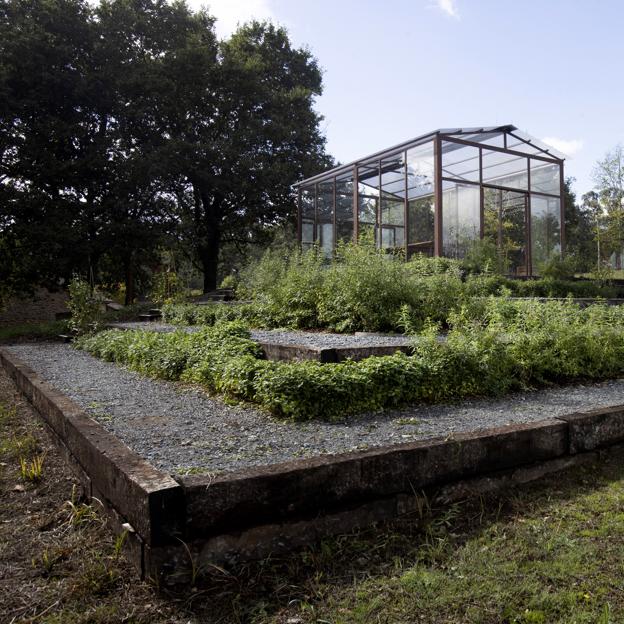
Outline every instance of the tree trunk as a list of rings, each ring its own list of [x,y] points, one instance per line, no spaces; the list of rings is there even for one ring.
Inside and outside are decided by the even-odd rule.
[[[125,293],[125,302],[124,300],[125,306],[132,305],[135,297],[134,280],[134,269],[132,259],[132,254],[126,257],[124,262],[125,266],[125,284],[126,288]]]
[[[219,233],[216,231],[214,236],[207,237],[206,244],[201,246],[198,250],[199,256],[201,262],[204,275],[203,288],[203,292],[207,293],[217,288],[217,276],[219,253]]]
[[[201,233],[197,247],[197,251],[204,275],[203,292],[207,293],[217,288],[217,275],[221,237],[220,222],[222,203],[221,197],[214,193],[214,189],[202,188],[199,184],[196,188],[196,198],[201,204],[200,209],[196,213],[196,220],[201,219],[200,229]],[[201,211],[201,217],[198,216]]]

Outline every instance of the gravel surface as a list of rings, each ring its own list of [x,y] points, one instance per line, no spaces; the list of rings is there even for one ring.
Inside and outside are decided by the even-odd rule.
[[[410,338],[404,335],[376,334],[369,333],[341,334],[277,329],[275,330],[251,330],[251,337],[255,340],[261,342],[269,342],[277,344],[298,345],[315,348],[340,348],[386,346],[410,346]],[[141,329],[159,332],[170,332],[180,329],[190,332],[199,331],[200,326],[176,326],[159,322],[125,322],[112,324],[110,326],[125,329]]]
[[[71,397],[106,428],[114,433],[130,447],[161,469],[175,473],[197,472],[220,472],[323,454],[350,451],[520,422],[528,422],[570,413],[614,405],[624,404],[624,379],[588,385],[577,385],[509,395],[503,399],[484,399],[432,406],[421,406],[354,417],[339,423],[283,423],[258,410],[237,406],[230,406],[197,390],[169,382],[149,379],[117,365],[99,360],[66,344],[52,343],[26,343],[7,347],[55,387]]]

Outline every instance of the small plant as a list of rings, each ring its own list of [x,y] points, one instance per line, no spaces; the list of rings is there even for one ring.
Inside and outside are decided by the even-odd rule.
[[[65,507],[68,509],[67,524],[75,529],[85,525],[101,521],[100,517],[93,506],[80,501],[75,483],[72,488],[72,494],[70,500],[65,502]],[[94,496],[93,500],[99,502]]]
[[[175,272],[171,270],[165,270],[155,274],[152,279],[152,288],[150,296],[153,302],[161,305],[184,301],[188,297],[188,292]]]
[[[0,403],[0,424],[10,424],[15,419],[16,415],[16,405],[9,406],[3,403]]]
[[[74,276],[69,285],[69,297],[68,306],[71,312],[70,327],[72,331],[79,335],[92,333],[98,330],[102,324],[103,314],[102,302],[100,298],[91,286],[87,281],[78,276]]]
[[[118,559],[121,555],[123,547],[126,541],[129,531],[125,529],[115,538],[115,541],[113,551],[113,558],[114,560]]]
[[[614,270],[608,262],[602,262],[596,266],[591,273],[591,277],[599,283],[606,285],[610,284],[613,279],[614,274]]]
[[[576,259],[572,256],[567,256],[564,258],[558,255],[554,255],[552,258],[538,265],[538,274],[545,278],[549,278],[561,280],[568,280],[574,277],[576,270]]]
[[[43,476],[43,466],[45,457],[45,453],[36,456],[31,461],[23,457],[19,457],[20,470],[20,474],[23,480],[35,483],[39,482]]]
[[[220,289],[236,289],[239,281],[237,275],[232,273],[225,276],[222,281],[220,285]]]

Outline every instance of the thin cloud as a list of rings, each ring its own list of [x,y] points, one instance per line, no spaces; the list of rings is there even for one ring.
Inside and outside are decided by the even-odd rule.
[[[455,0],[436,0],[436,4],[437,8],[441,10],[445,14],[450,17],[457,19],[459,19],[459,14]]]
[[[585,143],[581,140],[577,139],[567,140],[554,137],[546,137],[541,140],[547,144],[553,147],[564,154],[572,156],[579,152]]]
[[[224,38],[230,35],[236,30],[237,26],[253,19],[277,22],[275,15],[271,9],[268,0],[187,0],[187,2],[193,9],[198,9],[204,6],[207,7],[209,13],[217,19],[215,26],[217,34],[220,38]]]

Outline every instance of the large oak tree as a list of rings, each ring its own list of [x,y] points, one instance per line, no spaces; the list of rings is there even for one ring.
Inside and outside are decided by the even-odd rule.
[[[162,0],[107,0],[94,7],[83,0],[8,0],[0,4],[0,277],[17,288],[31,282],[52,282],[77,270],[97,274],[103,256],[115,257],[132,299],[133,272],[176,226],[175,239],[191,253],[205,273],[204,290],[214,289],[220,246],[227,241],[251,242],[270,226],[292,218],[295,211],[291,184],[328,163],[313,101],[321,91],[321,72],[308,50],[293,48],[286,31],[261,22],[244,25],[227,41],[216,40],[213,18],[203,11],[193,13],[183,2],[170,4]]]

